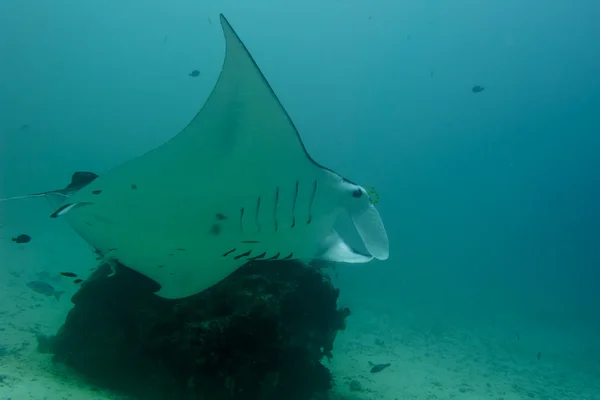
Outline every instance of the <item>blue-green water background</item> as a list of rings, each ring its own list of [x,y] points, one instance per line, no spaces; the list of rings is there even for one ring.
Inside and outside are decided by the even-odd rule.
[[[498,335],[512,338],[517,332],[539,330],[532,351],[556,352],[598,366],[600,319],[600,95],[600,3],[590,0],[337,1],[139,1],[125,0],[59,1],[8,0],[0,2],[0,196],[15,195],[62,187],[74,170],[104,171],[165,142],[187,124],[205,100],[220,71],[224,49],[217,13],[223,12],[245,42],[298,127],[313,158],[359,183],[374,185],[382,197],[379,206],[391,240],[391,255],[389,261],[338,268],[344,302],[369,307],[440,330],[450,326],[485,326]],[[2,212],[3,224],[14,224],[26,217],[25,211]],[[477,95],[470,90],[477,83],[486,89]],[[202,74],[196,79],[187,74],[196,67]]]

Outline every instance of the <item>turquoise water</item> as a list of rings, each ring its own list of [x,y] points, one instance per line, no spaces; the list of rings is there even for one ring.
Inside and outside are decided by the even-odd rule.
[[[341,290],[340,302],[356,310],[338,341],[332,368],[342,394],[348,394],[348,381],[361,380],[364,390],[349,394],[358,398],[473,399],[600,399],[600,291],[600,158],[600,113],[600,29],[597,25],[600,7],[596,2],[524,1],[405,1],[203,2],[65,1],[43,2],[6,0],[0,6],[0,198],[62,187],[75,170],[101,173],[165,142],[188,123],[209,94],[221,68],[224,49],[217,13],[223,12],[243,39],[299,129],[307,149],[316,160],[363,185],[374,185],[380,196],[379,208],[391,241],[390,259],[365,265],[339,265],[335,282]],[[58,398],[52,382],[60,380],[61,390],[77,390],[81,384],[67,372],[58,379],[35,351],[33,331],[53,332],[62,322],[70,304],[34,294],[23,285],[44,270],[52,274],[68,268],[84,275],[95,262],[87,246],[65,226],[47,218],[51,211],[42,198],[0,204],[0,281],[4,330],[0,330],[0,373],[9,376],[0,391],[0,399]],[[378,375],[369,375],[367,361],[388,361],[393,365]],[[31,234],[33,242],[17,246],[10,239],[21,232]],[[28,370],[46,384],[37,386],[21,376]],[[55,284],[71,293],[76,289],[62,280]],[[25,395],[19,387],[39,387]],[[475,84],[485,88],[480,94],[471,91]],[[198,78],[187,75],[198,68]]]

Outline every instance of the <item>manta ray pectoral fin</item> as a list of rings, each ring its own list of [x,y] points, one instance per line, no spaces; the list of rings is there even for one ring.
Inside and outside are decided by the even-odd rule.
[[[59,193],[55,192],[51,192],[49,193],[44,195],[44,197],[48,202],[53,209],[58,209],[61,205],[69,196],[66,194]]]
[[[366,207],[354,208],[349,211],[351,217],[355,227],[369,253],[379,260],[386,260],[389,256],[389,242],[386,231],[380,216],[377,210],[372,203],[368,202]]]
[[[49,216],[52,218],[57,218],[62,216],[76,208],[93,204],[94,203],[88,202],[75,202],[77,203],[72,203],[66,204],[57,209],[57,210]]]
[[[374,256],[369,256],[361,254],[351,249],[342,239],[337,232],[333,231],[323,242],[324,251],[316,258],[332,262],[355,263],[366,263],[372,260]]]

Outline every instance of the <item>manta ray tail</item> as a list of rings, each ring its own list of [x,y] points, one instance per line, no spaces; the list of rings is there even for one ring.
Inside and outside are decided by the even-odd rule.
[[[45,195],[47,193],[39,193],[35,194],[30,194],[5,198],[0,198],[0,202],[2,202],[14,200],[24,199],[36,197],[40,197]]]

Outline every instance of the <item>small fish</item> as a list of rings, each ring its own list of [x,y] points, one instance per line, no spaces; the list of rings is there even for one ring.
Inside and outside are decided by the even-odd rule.
[[[76,278],[77,276],[78,275],[72,272],[62,272],[59,274],[65,277],[67,277]]]
[[[191,77],[198,77],[200,75],[200,71],[198,69],[194,69],[189,75]]]
[[[373,366],[370,371],[372,373],[376,373],[380,372],[391,365],[392,364],[388,363],[386,364],[378,364]]]
[[[519,332],[516,332],[517,341],[518,339],[520,342],[520,336]]]
[[[540,360],[541,358],[542,353],[540,352],[538,352],[537,355],[537,360]]]
[[[484,91],[484,87],[479,85],[476,85],[472,87],[472,92],[475,93],[479,93]]]
[[[54,289],[54,287],[47,283],[42,281],[30,281],[25,285],[35,292],[47,296],[54,296],[56,299],[58,301],[63,293],[66,293],[63,291],[58,291]]]
[[[31,238],[29,235],[25,234],[21,234],[14,238],[12,238],[12,241],[20,244],[21,243],[26,243],[30,242]]]
[[[83,282],[83,280],[81,279],[75,279],[74,282],[75,284],[79,284]]]

